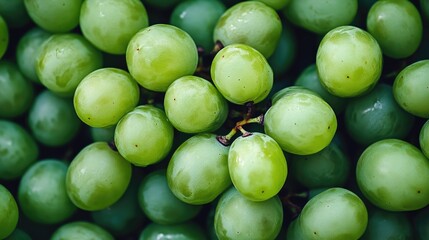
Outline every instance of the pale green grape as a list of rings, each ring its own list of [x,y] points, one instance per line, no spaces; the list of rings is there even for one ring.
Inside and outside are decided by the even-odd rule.
[[[422,151],[427,158],[429,158],[429,120],[427,120],[423,125],[420,130],[419,135],[419,145]]]
[[[60,95],[67,96],[72,96],[76,88],[80,82],[86,75],[102,66],[102,54],[80,34],[74,33],[64,33],[60,34],[54,34],[45,41],[42,46],[36,59],[36,73],[41,83],[50,90]]]
[[[164,97],[164,106],[166,115],[173,126],[178,130],[187,133],[211,132],[217,130],[226,120],[228,113],[228,106],[227,102],[212,83],[202,78],[195,76],[184,76],[174,81],[168,88]]]
[[[10,121],[0,119],[0,179],[7,180],[17,179],[22,176],[28,167],[37,160],[39,153],[39,149],[37,143],[27,130],[17,123]]]
[[[279,16],[274,9],[258,1],[244,1],[236,4],[225,11],[219,19],[214,29],[214,33],[213,38],[214,42],[219,41],[225,46],[233,44],[245,44],[250,46],[260,52],[266,58],[270,57],[276,48],[282,31],[282,24]]]
[[[289,86],[281,89],[273,94],[271,98],[271,101],[272,105],[274,104],[280,99],[284,96],[291,93],[298,92],[302,92],[315,95],[316,96],[320,97],[320,95],[314,91],[309,89],[309,88],[297,85],[292,85],[294,86]]]
[[[53,233],[50,240],[77,240],[75,239],[84,240],[114,240],[114,238],[108,231],[101,227],[93,223],[85,221],[79,221],[74,221],[66,223],[57,228]]]
[[[143,4],[140,0],[87,0],[82,3],[79,22],[83,35],[93,44],[98,48],[105,52],[113,54],[125,54],[128,43],[135,33],[148,26],[148,18],[145,6]]]
[[[222,95],[229,101],[235,104],[244,104],[250,102],[256,103],[260,102],[266,98],[271,90],[273,83],[273,73],[271,68],[264,56],[254,48],[244,44],[231,44],[220,50],[215,56],[212,63],[210,71],[214,84]]]
[[[429,161],[418,148],[411,144],[402,140],[396,139],[385,139],[374,143],[367,147],[361,155],[357,163],[356,170],[356,178],[359,188],[367,199],[373,204],[382,209],[390,211],[410,211],[422,208],[429,204]]]
[[[174,129],[163,110],[151,105],[141,105],[125,115],[118,123],[115,129],[114,140],[116,146],[120,154],[131,163],[137,166],[146,166],[154,164],[164,159],[167,155],[172,147],[174,135]]]
[[[312,93],[304,91],[292,91],[278,99],[267,111],[264,118],[264,129],[267,134],[277,141],[284,151],[300,155],[306,155],[315,153],[320,151],[327,146],[328,146],[334,136],[337,129],[337,118],[332,108],[320,97]]]
[[[7,24],[3,17],[0,14],[0,60],[6,52],[9,45],[9,29]]]
[[[79,118],[86,124],[92,127],[107,127],[115,125],[123,116],[137,106],[140,98],[140,91],[138,85],[127,71],[117,68],[101,68],[90,73],[82,79],[75,91],[73,101],[76,112]]]
[[[78,208],[89,211],[101,210],[112,205],[121,198],[128,186],[131,178],[131,164],[123,158],[119,153],[111,149],[109,145],[105,142],[94,142],[81,149],[72,161],[68,169],[66,177],[66,185],[67,193],[71,200]]]
[[[360,28],[353,26],[340,26],[328,32],[323,38],[318,47],[316,58],[316,64],[320,80],[323,86],[332,94],[341,97],[354,97],[365,93],[372,89],[378,81],[382,72],[383,58],[382,52],[376,40],[367,32]]]
[[[55,159],[45,159],[39,161],[32,165],[23,175],[19,184],[18,193],[18,200],[20,208],[27,217],[33,221],[45,224],[54,224],[59,223],[71,217],[77,208],[70,200],[67,194],[65,181],[68,165],[65,163]]]
[[[429,78],[427,77],[429,74],[429,60],[420,60],[409,65],[402,70],[396,77],[393,84],[393,94],[395,99],[402,108],[408,112],[416,116],[423,118],[429,118],[429,104],[427,104],[429,101]]]
[[[7,60],[1,60],[0,63],[0,118],[15,118],[24,114],[30,107],[32,103],[34,96],[34,88],[30,81],[27,80],[19,70],[17,66],[14,62]]]
[[[276,141],[268,135],[259,132],[255,132],[248,136],[241,136],[234,140],[230,147],[228,157],[228,166],[232,182],[237,190],[248,199],[255,201],[264,201],[278,194],[285,182],[288,174],[288,169],[285,155]]]
[[[257,0],[261,2],[262,2],[276,10],[280,10],[282,9],[289,4],[290,0]]]
[[[322,35],[335,28],[341,26],[351,24],[357,13],[358,7],[358,0],[326,0],[322,1],[312,0],[291,0],[286,6],[283,11],[284,14],[287,19],[296,25],[309,31]]]
[[[4,186],[0,183],[0,227],[1,225],[0,232],[0,239],[3,239],[10,235],[15,229],[18,223],[19,215],[19,211],[18,206],[14,197],[10,191]]]
[[[16,61],[19,68],[23,75],[27,78],[36,83],[41,83],[37,76],[36,69],[36,59],[39,54],[41,47],[44,41],[48,39],[52,34],[38,27],[34,27],[29,30],[20,38],[17,46],[16,55]]]
[[[167,178],[169,186],[174,195],[183,201],[192,204],[204,204],[212,202],[216,198],[228,187],[231,185],[231,181],[228,168],[228,155],[229,147],[223,145],[216,140],[216,135],[207,133],[192,136],[180,145],[175,151],[168,164],[167,171]]]
[[[139,236],[139,240],[206,240],[207,238],[202,227],[198,223],[192,222],[185,222],[187,223],[173,224],[168,224],[166,225],[154,223],[149,223],[142,231]]]
[[[81,7],[83,0],[24,0],[25,6],[30,17],[37,25],[46,30],[50,32],[57,33],[63,33],[68,32],[78,26]]]
[[[158,169],[160,170],[153,171],[144,177],[139,187],[138,196],[140,207],[148,218],[153,222],[160,224],[176,224],[183,223],[194,218],[200,213],[202,206],[200,205],[193,205],[183,202],[174,195],[170,189],[167,182],[166,171],[165,169]]]
[[[232,187],[225,192],[224,192],[218,202],[216,207],[214,223],[216,234],[219,239],[228,239],[241,240],[256,239],[254,240],[265,239],[270,240],[276,238],[280,231],[283,221],[283,208],[279,197],[275,196],[264,201],[255,202],[246,198],[233,187]]]
[[[396,59],[409,57],[411,55],[416,51],[419,46],[422,39],[422,34],[423,30],[422,21],[419,11],[411,1],[393,0],[379,0],[374,3],[368,12],[366,23],[368,31],[377,41],[385,55]]]
[[[354,193],[344,188],[337,188],[328,189],[320,193],[312,198],[307,202],[302,210],[298,219],[304,239],[343,240],[357,240],[363,235],[367,225],[368,219],[368,215],[366,207],[362,200]]]
[[[190,35],[183,30],[172,25],[166,24],[155,24],[141,30],[132,37],[128,45],[126,52],[126,62],[130,73],[140,85],[149,90],[161,92],[165,92],[170,84],[178,78],[187,75],[192,75],[196,69],[198,61],[198,54],[196,45]]]

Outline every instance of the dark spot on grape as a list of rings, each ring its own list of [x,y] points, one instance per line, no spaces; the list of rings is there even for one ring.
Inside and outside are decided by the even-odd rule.
[[[346,77],[349,79],[350,77],[347,75]]]
[[[92,118],[89,117],[86,119],[90,120]]]
[[[330,128],[330,126],[328,126],[328,131]]]
[[[419,190],[416,192],[419,194],[422,192]]]
[[[263,195],[265,191],[263,190],[261,192]]]
[[[140,51],[140,48],[135,49],[138,51]]]
[[[314,235],[317,235],[317,232],[313,232]]]
[[[138,147],[138,144],[135,144],[135,147]]]

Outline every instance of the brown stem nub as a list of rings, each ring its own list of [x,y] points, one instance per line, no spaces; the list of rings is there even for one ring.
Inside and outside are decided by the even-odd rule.
[[[225,137],[227,136],[216,136],[217,141],[223,145],[225,146],[229,146],[230,144],[230,140]]]

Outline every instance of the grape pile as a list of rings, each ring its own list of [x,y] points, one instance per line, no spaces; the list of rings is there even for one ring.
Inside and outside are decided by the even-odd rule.
[[[13,240],[41,239],[210,240],[285,240],[429,239],[429,0],[419,0],[134,0],[0,0],[0,239]]]

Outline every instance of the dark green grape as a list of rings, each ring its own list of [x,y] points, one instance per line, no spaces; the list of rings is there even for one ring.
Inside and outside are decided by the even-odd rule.
[[[203,240],[207,239],[207,237],[200,225],[193,222],[185,222],[187,223],[173,224],[163,225],[155,223],[151,223],[145,227],[142,231],[139,236],[139,240]]]
[[[289,223],[287,230],[286,240],[305,240],[300,224],[299,217]]]
[[[12,1],[8,0],[0,0],[0,14],[4,19],[7,23],[8,27],[12,29],[16,29],[24,27],[31,21],[27,11],[24,4],[24,0],[16,0]]]
[[[75,239],[84,240],[114,240],[114,238],[108,231],[101,227],[93,223],[85,221],[73,221],[64,224],[57,228],[51,236],[50,240],[77,240]]]
[[[4,239],[5,240],[32,240],[31,236],[28,233],[21,229],[17,227],[9,236]]]
[[[3,17],[0,14],[0,60],[6,52],[9,45],[9,29],[7,24]]]
[[[282,9],[289,4],[290,0],[257,0],[261,2],[262,2],[276,10],[280,10]]]
[[[429,158],[429,120],[427,120],[423,125],[419,133],[419,144],[420,148],[424,154],[425,156]]]
[[[290,25],[283,22],[282,31],[279,41],[276,48],[273,53],[268,59],[268,61],[273,71],[275,76],[278,77],[284,74],[288,71],[294,62],[296,58],[297,52],[296,48],[297,46],[296,37]]]
[[[182,0],[143,0],[143,3],[148,5],[149,6],[156,8],[163,9],[168,9],[172,8]]]
[[[99,141],[112,142],[114,139],[114,134],[116,125],[111,126],[102,128],[96,127],[90,127],[90,133],[91,137],[94,142]]]
[[[1,225],[0,232],[0,238],[3,239],[10,235],[15,229],[18,223],[19,215],[19,211],[18,206],[14,197],[10,191],[4,186],[0,183],[0,227]]]
[[[412,218],[412,223],[414,227],[416,239],[420,240],[424,240],[429,238],[429,206],[415,212],[415,213]]]

